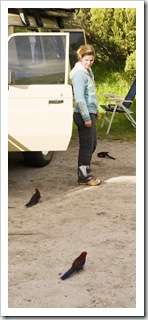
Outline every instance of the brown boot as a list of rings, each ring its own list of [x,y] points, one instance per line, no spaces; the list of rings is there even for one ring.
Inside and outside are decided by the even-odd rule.
[[[81,185],[98,186],[96,185],[99,185],[101,182],[101,180],[97,178],[92,178],[88,181],[84,182],[85,181],[80,181],[80,179],[78,180],[78,184]]]

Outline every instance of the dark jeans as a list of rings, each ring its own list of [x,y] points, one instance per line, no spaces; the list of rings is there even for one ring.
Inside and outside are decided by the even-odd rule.
[[[74,112],[73,119],[78,128],[79,140],[79,148],[78,163],[78,167],[80,167],[82,165],[90,166],[90,162],[92,157],[92,155],[96,148],[97,144],[96,128],[95,121],[96,115],[91,113],[90,115],[92,122],[92,126],[90,127],[86,127],[80,113],[78,113]]]

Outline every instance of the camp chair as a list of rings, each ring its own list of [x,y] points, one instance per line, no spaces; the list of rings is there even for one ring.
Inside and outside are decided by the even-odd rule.
[[[125,115],[130,122],[132,126],[136,128],[136,123],[131,114],[132,113],[134,113],[130,110],[130,106],[136,94],[136,77],[128,93],[125,98],[121,96],[118,96],[114,94],[106,94],[108,93],[103,94],[103,96],[108,97],[108,102],[107,106],[103,105],[100,105],[100,106],[105,112],[101,126],[102,128],[104,125],[105,120],[109,123],[106,134],[109,134],[110,129],[116,112],[125,114]],[[109,113],[111,113],[111,117],[108,117]]]

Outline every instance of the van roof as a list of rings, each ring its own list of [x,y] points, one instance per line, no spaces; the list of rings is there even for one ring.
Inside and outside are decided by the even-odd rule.
[[[20,14],[20,12],[23,12],[27,14],[27,15],[31,15],[31,16],[37,13],[38,11],[38,15],[39,13],[41,17],[49,17],[53,16],[57,17],[70,18],[68,17],[75,19],[76,11],[80,9],[64,8],[66,9],[60,8],[26,8],[22,9],[18,8],[8,8],[8,13]]]
[[[8,8],[8,17],[9,15],[8,24],[11,25],[22,25],[28,27],[30,26],[30,21],[29,17],[32,17],[37,27],[43,27],[44,25],[43,20],[44,22],[46,18],[46,24],[48,25],[47,19],[57,19],[58,21],[58,25],[62,27],[63,23],[62,24],[62,19],[66,19],[75,20],[76,18],[77,11],[79,11],[79,9],[71,9],[73,8],[67,9],[57,9],[49,8],[51,9],[45,8],[21,8]]]

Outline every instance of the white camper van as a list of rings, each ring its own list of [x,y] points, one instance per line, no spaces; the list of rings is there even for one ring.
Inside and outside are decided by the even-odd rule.
[[[8,135],[8,151],[19,151],[23,152],[26,163],[33,166],[44,166],[50,162],[53,152],[67,149],[71,138],[72,130],[73,99],[72,88],[69,79],[69,73],[76,61],[76,51],[78,47],[86,42],[84,30],[64,29],[64,23],[65,19],[76,19],[76,14],[75,9],[49,9],[9,9],[8,12],[8,118],[8,126],[9,130]]]

